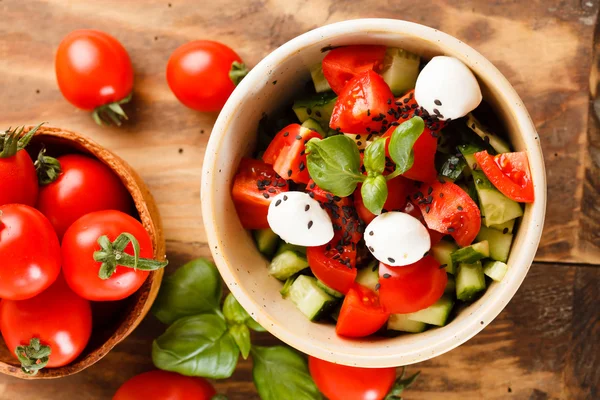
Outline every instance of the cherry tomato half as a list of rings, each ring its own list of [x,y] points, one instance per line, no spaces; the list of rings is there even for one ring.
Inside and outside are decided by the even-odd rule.
[[[389,317],[389,314],[381,305],[377,294],[369,289],[356,283],[348,292],[343,302],[336,326],[336,333],[341,336],[352,337],[363,337],[368,336],[376,332],[385,324]]]
[[[235,63],[241,64],[241,58],[229,47],[218,42],[203,40],[198,40],[187,43],[176,49],[169,59],[166,72],[167,81],[171,90],[184,105],[195,110],[207,112],[220,110],[234,90],[235,85],[229,74]]]
[[[63,237],[62,248],[63,273],[66,281],[73,291],[83,298],[94,301],[110,301],[123,299],[129,296],[139,289],[148,277],[149,271],[119,266],[110,278],[103,280],[98,275],[102,263],[94,261],[94,252],[101,249],[97,242],[100,237],[106,235],[110,241],[114,242],[121,233],[129,233],[136,238],[140,246],[139,256],[148,259],[153,257],[152,241],[149,235],[141,223],[132,217],[119,211],[111,210],[92,212],[82,217],[72,224]],[[125,254],[134,255],[133,247],[130,242],[124,250]]]
[[[312,377],[319,390],[330,400],[382,400],[390,390],[396,379],[396,368],[363,368],[346,366],[332,363],[309,356],[309,370]]]
[[[527,153],[523,152],[504,153],[493,156],[489,155],[486,150],[475,154],[475,158],[483,171],[493,185],[506,196],[514,201],[530,203],[534,202],[534,190],[528,163]]]
[[[369,70],[379,71],[384,61],[386,50],[386,46],[368,45],[353,45],[331,49],[323,60],[322,65],[323,73],[328,82],[335,93],[339,94],[350,80],[360,73]]]
[[[186,400],[190,399],[199,400],[211,400],[216,393],[215,389],[207,380],[197,377],[188,377],[172,372],[157,370],[143,373],[130,379],[123,384],[114,395],[113,400]]]
[[[3,299],[0,303],[0,330],[8,348],[13,352],[20,345],[29,345],[31,338],[38,338],[42,345],[50,345],[51,351],[47,368],[60,367],[68,364],[77,358],[85,348],[91,335],[92,325],[92,316],[90,303],[73,293],[65,283],[63,278],[59,277],[52,286],[37,296],[26,300],[16,301]]]
[[[23,300],[37,295],[49,287],[56,279],[60,272],[61,260],[59,241],[49,221],[38,211],[26,205],[14,204],[0,206],[0,298],[15,300]]]
[[[132,207],[132,199],[122,182],[111,170],[108,166],[97,160],[86,156],[75,154],[71,154],[56,158],[60,163],[62,171],[57,180],[41,187],[38,200],[37,207],[51,222],[60,240],[71,224],[81,217],[94,211],[111,210],[116,210],[128,213]]]

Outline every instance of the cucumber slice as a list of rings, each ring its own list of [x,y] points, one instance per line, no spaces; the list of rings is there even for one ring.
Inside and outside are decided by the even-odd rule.
[[[383,64],[382,72],[382,76],[384,80],[389,86],[395,96],[400,96],[411,89],[415,88],[416,81],[419,73],[420,57],[417,55],[399,48],[387,48]]]
[[[324,291],[331,296],[335,298],[343,298],[344,294],[337,291],[331,288],[321,281],[317,279],[317,285]]]
[[[477,236],[477,240],[489,242],[489,256],[494,260],[505,262],[507,262],[513,238],[513,234],[509,233],[504,233],[498,230],[481,226],[480,230]]]
[[[408,319],[408,314],[391,314],[388,321],[387,325],[387,329],[390,330],[400,331],[404,332],[417,333],[423,332],[426,328],[425,322],[415,321]]]
[[[332,90],[327,80],[324,76],[322,67],[322,63],[314,64],[310,69],[311,76],[316,92],[319,93],[328,91]]]
[[[291,286],[294,282],[296,278],[296,276],[292,276],[286,280],[281,290],[279,291],[283,299],[287,298],[289,294],[289,290]]]
[[[286,280],[309,266],[306,259],[293,251],[286,251],[274,257],[268,269],[268,273],[272,276],[282,281]]]
[[[476,119],[472,113],[467,114],[466,122],[467,126],[486,142],[495,150],[499,153],[506,153],[511,151],[509,145],[502,139],[497,135],[491,132],[488,128],[484,126]]]
[[[488,241],[484,240],[482,241],[463,248],[458,249],[451,254],[451,258],[454,265],[458,263],[473,263],[482,259],[490,257],[490,250]]]
[[[441,264],[446,266],[446,272],[450,274],[455,274],[455,266],[452,260],[451,254],[459,248],[455,243],[443,240],[431,247],[431,255]]]
[[[255,241],[257,245],[258,250],[265,256],[270,257],[274,254],[281,240],[278,235],[274,233],[271,229],[267,228],[253,231],[253,236]]]
[[[319,93],[308,98],[300,99],[294,102],[293,109],[298,119],[303,123],[310,118],[314,119],[319,122],[323,129],[328,129],[331,117],[337,98],[334,92],[325,92],[323,93]]]
[[[335,299],[319,287],[315,278],[304,275],[299,275],[289,289],[289,298],[305,316],[311,320],[311,321],[317,319],[335,303]]]
[[[479,261],[472,264],[467,264],[463,263],[459,264],[456,277],[456,296],[459,300],[466,301],[472,300],[479,292],[485,290],[486,286],[485,279],[481,263]]]
[[[504,262],[496,261],[489,261],[484,264],[483,271],[485,275],[498,282],[502,280],[508,270],[508,266]]]
[[[319,122],[312,118],[308,118],[307,120],[302,123],[302,127],[312,130],[318,133],[324,137],[328,137],[326,132],[320,124]]]
[[[455,295],[456,291],[456,281],[454,276],[452,275],[448,275],[448,279],[447,284],[443,293],[453,297]]]
[[[444,326],[446,323],[455,301],[451,297],[444,295],[433,305],[425,309],[406,315],[409,320],[416,321],[438,326]]]
[[[379,282],[378,261],[373,263],[369,264],[369,266],[359,270],[355,281],[359,284],[370,289],[370,290],[375,291]]]
[[[440,169],[440,175],[454,181],[458,179],[466,168],[466,161],[462,158],[456,157],[456,155],[448,155]]]
[[[290,244],[282,240],[275,254],[275,256],[279,255],[287,251],[293,251],[298,254],[304,256],[306,256],[306,247]]]
[[[513,233],[514,227],[517,219],[513,219],[502,224],[496,225],[492,225],[489,227],[503,232],[504,233]]]
[[[523,216],[523,211],[520,204],[506,197],[493,186],[482,171],[474,170],[472,172],[477,192],[482,213],[485,217],[483,220],[486,226],[502,224],[513,219]]]

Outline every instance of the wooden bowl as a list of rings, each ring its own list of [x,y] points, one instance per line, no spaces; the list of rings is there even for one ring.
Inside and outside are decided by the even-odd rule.
[[[22,372],[18,361],[0,338],[0,373],[24,379],[50,379],[64,377],[80,372],[100,360],[114,347],[128,336],[140,323],[148,312],[159,290],[164,271],[162,269],[150,273],[147,280],[138,291],[126,299],[116,302],[92,302],[92,307],[94,324],[91,338],[84,352],[72,363],[64,367],[43,369],[34,377]],[[62,129],[42,126],[36,133],[28,149],[34,159],[42,143],[48,148],[48,155],[54,156],[67,153],[78,153],[93,156],[108,166],[121,180],[131,195],[137,213],[136,217],[140,220],[152,239],[155,259],[163,260],[167,251],[160,216],[154,200],[148,188],[138,174],[122,159],[93,141],[79,134]]]

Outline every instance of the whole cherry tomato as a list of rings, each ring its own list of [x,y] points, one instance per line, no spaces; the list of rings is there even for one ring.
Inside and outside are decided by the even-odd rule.
[[[169,58],[166,75],[169,86],[179,101],[188,107],[198,111],[217,111],[221,109],[233,91],[235,87],[247,72],[238,55],[229,47],[218,42],[203,40],[198,40],[187,43],[176,49]]]
[[[97,160],[86,156],[75,154],[71,154],[56,158],[60,165],[61,171],[56,180],[41,187],[38,200],[37,207],[51,222],[60,240],[71,224],[81,217],[92,212],[106,210],[118,210],[126,213],[130,211],[132,207],[131,197],[120,179],[113,173],[109,167]]]
[[[46,366],[51,368],[64,366],[76,359],[85,348],[91,335],[92,325],[92,316],[90,303],[73,293],[65,283],[63,278],[59,277],[52,286],[37,296],[27,300],[15,301],[3,299],[0,303],[0,330],[6,344],[14,355],[15,350],[25,371],[34,375],[40,368]],[[49,359],[47,352],[40,354],[40,350],[48,350],[48,345],[50,350]],[[24,353],[27,347],[29,357]]]
[[[153,261],[153,248],[151,238],[140,222],[128,215],[116,210],[108,210],[90,213],[82,217],[72,224],[63,237],[62,246],[62,263],[63,273],[68,284],[74,292],[86,299],[94,301],[109,301],[118,300],[128,297],[140,288],[148,276],[150,270],[154,270],[166,266],[166,262]],[[136,263],[133,242],[139,246],[138,256],[140,257]]]
[[[24,204],[34,207],[38,194],[38,181],[34,164],[30,156],[24,149],[27,145],[41,124],[29,131],[26,135],[22,136],[23,128],[0,132],[0,205],[15,203]]]
[[[364,368],[345,366],[332,363],[309,356],[309,369],[312,377],[319,390],[330,400],[380,400],[384,398],[393,385],[396,379],[396,372],[395,368]]]
[[[108,122],[113,122],[119,125],[122,119],[128,119],[120,106],[130,100],[133,87],[134,76],[131,62],[128,53],[118,40],[104,32],[93,30],[77,30],[72,32],[63,39],[57,50],[55,61],[55,69],[58,85],[64,97],[76,107],[86,110],[94,110],[93,117],[97,123]]]
[[[215,396],[216,392],[212,385],[205,379],[197,377],[191,377],[183,376],[173,372],[158,370],[143,373],[130,379],[123,384],[114,395],[113,400],[186,400],[190,399],[199,400],[210,400]]]
[[[28,206],[19,204],[0,205],[0,298],[15,300],[21,300],[34,297],[49,287],[56,279],[60,272],[61,258],[59,241],[49,221],[38,211]]]

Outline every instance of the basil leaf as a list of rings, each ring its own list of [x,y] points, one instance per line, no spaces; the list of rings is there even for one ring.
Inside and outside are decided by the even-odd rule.
[[[237,364],[239,355],[239,349],[235,341],[228,331],[224,318],[216,314],[202,314],[197,316],[185,317],[178,320],[167,329],[165,333],[154,341],[152,347],[152,359],[156,367],[165,370],[179,373],[188,376],[196,376],[217,379],[223,379],[231,376]]]
[[[396,163],[396,172],[400,174],[404,173],[410,169],[414,162],[414,155],[413,148],[414,144],[423,132],[425,127],[423,119],[421,117],[415,116],[397,127],[390,138],[390,142],[388,147],[391,159]]]
[[[372,213],[376,215],[380,215],[388,195],[388,191],[386,178],[382,175],[368,177],[362,185],[361,190],[361,194],[365,207]]]
[[[251,318],[246,321],[246,325],[251,329],[257,332],[265,332],[268,331],[257,322],[253,319]]]
[[[306,359],[301,355],[290,348],[281,346],[267,347],[254,346],[251,351],[253,359],[253,378],[259,394],[262,400],[279,400],[284,399],[305,400],[314,400],[323,398],[312,379],[309,373]]]
[[[251,341],[249,328],[245,325],[241,324],[237,324],[230,327],[229,332],[232,337],[240,350],[243,358],[247,359],[250,351],[251,345]]]
[[[233,295],[234,294],[229,293],[226,298],[223,305],[223,313],[227,322],[231,324],[244,324],[250,317],[249,315]]]
[[[355,141],[343,135],[335,135],[322,140],[314,138],[309,141],[306,146],[307,152],[307,166],[311,177],[321,189],[328,191],[337,196],[344,197],[348,196],[354,192],[358,183],[366,178],[360,173],[360,156],[358,148]]]
[[[163,323],[170,324],[183,317],[210,312],[218,309],[222,295],[222,285],[220,276],[216,267],[213,263],[205,259],[199,258],[186,264],[169,276],[165,277],[152,310],[153,314]]]
[[[384,172],[385,166],[385,159],[386,155],[385,153],[386,139],[384,138],[379,138],[373,142],[365,149],[363,162],[366,169],[369,174],[380,174]]]

